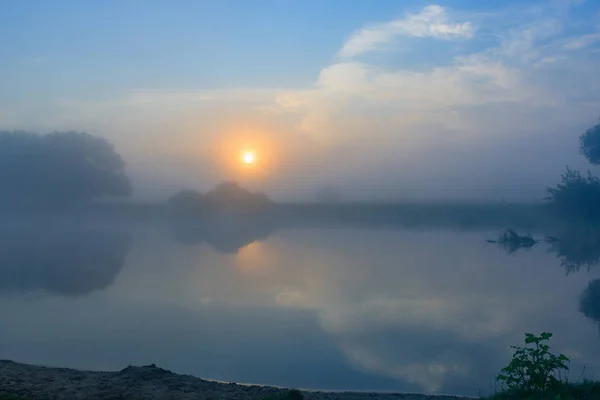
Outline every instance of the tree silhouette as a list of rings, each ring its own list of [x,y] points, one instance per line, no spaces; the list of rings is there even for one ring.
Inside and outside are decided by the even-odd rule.
[[[5,207],[38,208],[65,208],[105,196],[122,196],[129,195],[131,191],[130,181],[125,174],[125,162],[108,141],[85,133],[73,132],[58,132],[42,135],[20,131],[0,131],[0,205]]]
[[[579,310],[588,318],[593,321],[600,322],[600,278],[589,283],[586,289],[580,297],[579,306]]]
[[[581,154],[585,156],[589,162],[593,165],[600,165],[600,124],[596,124],[596,125],[588,129],[585,133],[580,136],[580,150]]]
[[[170,210],[174,213],[181,213],[185,214],[196,213],[200,212],[204,202],[204,198],[202,194],[194,190],[182,190],[168,199],[167,204]]]
[[[561,177],[561,182],[555,187],[551,188],[547,188],[549,195],[546,200],[550,201],[551,207],[560,215],[568,216],[570,219],[579,218],[587,222],[600,221],[600,209],[598,206],[600,203],[600,179],[592,175],[588,172],[587,176],[583,176],[579,171],[571,169],[568,166],[566,171]]]
[[[206,213],[211,214],[217,211],[233,212],[243,214],[251,214],[261,211],[272,202],[264,193],[256,192],[252,192],[240,186],[237,182],[231,181],[223,181],[218,184],[211,190],[204,195],[194,190],[183,190],[171,197],[168,201],[168,205],[174,215],[194,215],[199,216]]]
[[[237,182],[231,181],[223,181],[218,184],[204,196],[207,203],[214,207],[221,209],[233,211],[256,211],[269,204],[271,200],[263,193],[254,193],[240,186]]]

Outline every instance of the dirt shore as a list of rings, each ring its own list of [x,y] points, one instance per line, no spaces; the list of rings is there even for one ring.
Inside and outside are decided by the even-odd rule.
[[[62,368],[52,368],[36,366],[0,360],[0,393],[4,392],[19,395],[32,400],[44,399],[63,400],[93,399],[112,400],[156,400],[160,399],[207,400],[228,399],[243,400],[259,400],[267,396],[285,391],[279,388],[260,386],[251,386],[209,381],[187,375],[176,374],[155,366],[129,367],[117,372],[104,372],[84,371]],[[307,400],[457,400],[468,399],[463,397],[447,396],[430,396],[418,394],[393,394],[350,392],[328,392],[306,391],[302,393]]]

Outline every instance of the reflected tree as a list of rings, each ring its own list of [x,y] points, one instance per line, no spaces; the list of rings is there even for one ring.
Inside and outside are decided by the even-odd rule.
[[[594,266],[600,263],[600,228],[593,225],[585,225],[575,224],[563,229],[562,233],[557,237],[547,236],[545,241],[550,245],[549,251],[556,254],[560,261],[561,266],[565,269],[567,274],[579,271],[582,268],[590,269]],[[529,250],[539,242],[530,235],[522,236],[509,229],[496,240],[487,240],[488,243],[495,243],[510,255],[522,250]]]
[[[521,250],[528,251],[540,241],[534,239],[530,234],[524,236],[517,234],[513,229],[507,229],[503,234],[499,235],[497,239],[486,240],[487,243],[497,244],[496,245],[508,254],[513,254]]]
[[[39,290],[70,296],[76,296],[107,288],[122,268],[131,243],[130,237],[126,232],[78,226],[61,226],[30,223],[18,227],[4,228],[0,231],[0,290],[21,292]]]
[[[203,220],[177,220],[171,221],[170,229],[172,237],[180,243],[187,245],[199,245],[203,243],[209,244],[219,252],[226,254],[236,254],[241,248],[245,247],[254,242],[265,240],[274,231],[274,227],[268,220],[223,218],[208,218]]]
[[[600,229],[592,226],[585,226],[587,227],[572,228],[565,231],[558,239],[551,242],[550,251],[556,254],[560,261],[562,267],[566,270],[567,274],[579,271],[582,267],[588,270],[592,267],[600,263]]]
[[[169,199],[170,218],[169,222],[171,234],[179,243],[190,245],[198,245],[202,243],[208,243],[221,253],[234,254],[240,249],[258,240],[265,240],[274,229],[272,216],[265,212],[271,202],[265,194],[251,192],[232,181],[225,181],[218,184],[210,191],[203,195],[195,190],[183,190]]]
[[[488,243],[494,243],[498,244],[501,248],[509,254],[512,254],[516,252],[521,249],[529,250],[539,242],[534,240],[532,236],[530,235],[521,236],[511,229],[507,229],[506,231],[495,240],[487,240]]]

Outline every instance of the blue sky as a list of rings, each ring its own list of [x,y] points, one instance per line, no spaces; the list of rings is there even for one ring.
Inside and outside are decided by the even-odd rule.
[[[206,187],[221,179],[233,178],[283,197],[309,196],[318,186],[335,182],[349,193],[375,193],[382,197],[510,197],[519,193],[535,199],[567,164],[586,167],[577,153],[577,136],[600,116],[598,65],[600,57],[600,4],[592,0],[448,1],[300,1],[286,0],[254,1],[105,1],[99,2],[22,0],[0,4],[0,48],[3,54],[0,70],[0,128],[45,131],[68,129],[82,130],[108,137],[127,158],[140,196],[159,196],[180,185]],[[250,175],[225,162],[227,154],[248,143],[255,147],[264,161],[261,174]],[[526,176],[519,172],[526,166],[532,173]],[[464,177],[481,170],[481,176]],[[514,159],[509,167],[504,160]]]
[[[77,93],[89,88],[122,90],[128,87],[182,87],[199,86],[298,85],[310,83],[352,32],[365,24],[381,22],[402,16],[407,11],[417,12],[431,3],[422,1],[379,0],[375,2],[363,1],[295,1],[285,0],[255,1],[171,1],[151,0],[143,2],[110,0],[99,2],[26,0],[17,2],[5,2],[2,6],[0,34],[0,44],[5,53],[3,72],[16,79],[25,78],[41,84],[51,78]],[[467,13],[486,13],[526,4],[543,7],[551,1],[514,0],[464,1],[436,2]],[[594,10],[593,1],[578,7],[577,13],[585,15]],[[46,69],[34,67],[43,61]],[[90,74],[96,75],[93,83],[88,79]]]

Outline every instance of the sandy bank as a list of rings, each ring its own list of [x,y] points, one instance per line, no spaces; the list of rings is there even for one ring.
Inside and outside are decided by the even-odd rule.
[[[214,400],[218,399],[259,400],[269,395],[284,391],[282,389],[263,386],[252,386],[214,382],[187,375],[176,374],[155,366],[129,367],[117,372],[103,372],[83,371],[61,368],[50,368],[16,363],[9,361],[0,361],[0,391],[16,394],[36,400],[41,399],[69,400],[82,399],[123,400],[185,399]],[[350,392],[327,392],[307,391],[302,393],[307,400],[453,400],[467,398],[450,396],[431,396],[416,394],[393,394]]]

